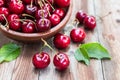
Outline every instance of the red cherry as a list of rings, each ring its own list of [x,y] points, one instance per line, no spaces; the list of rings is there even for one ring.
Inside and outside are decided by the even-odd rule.
[[[54,67],[55,65],[56,69],[60,70],[61,71],[67,69],[70,63],[68,56],[64,53],[59,53],[55,55],[53,59]]]
[[[30,20],[25,20],[22,24],[22,32],[27,33],[31,33],[35,32],[35,24]]]
[[[59,9],[54,9],[56,10],[52,13],[59,15],[57,16],[60,16],[61,19],[63,19],[65,15],[65,11],[61,8],[57,8]]]
[[[51,13],[52,12],[52,8],[50,4],[46,3],[45,3],[43,7],[41,8],[45,10],[46,10],[46,11]]]
[[[47,67],[50,63],[50,56],[45,52],[40,52],[42,53],[38,53],[34,55],[32,59],[33,65],[37,68],[42,69]]]
[[[51,20],[52,27],[53,27],[60,23],[60,17],[56,14],[52,14],[49,18],[50,22]]]
[[[4,0],[0,0],[0,6],[1,8],[4,4]]]
[[[48,18],[48,12],[46,10],[42,9],[38,9],[35,14],[36,19],[47,18]]]
[[[32,6],[30,5],[26,5],[25,8],[25,12],[30,15],[34,16],[37,10],[37,6],[33,5]]]
[[[72,29],[72,31],[70,33],[71,40],[74,42],[81,42],[85,39],[86,35],[86,34],[83,29],[79,28],[75,29]]]
[[[93,30],[96,26],[96,20],[94,16],[87,16],[86,18],[85,16],[84,22],[85,28],[88,29]]]
[[[11,13],[20,14],[22,14],[24,10],[24,6],[22,2],[16,1],[11,1],[9,4],[9,9]]]
[[[37,26],[37,28],[39,32],[43,32],[48,31],[51,27],[51,23],[49,19],[44,19],[46,18],[42,19],[39,19],[36,24]]]
[[[32,1],[34,2],[36,0],[21,0],[25,3],[28,4],[32,3],[30,2]]]
[[[76,15],[76,18],[80,21],[78,22],[83,23],[84,19],[87,15],[86,13],[82,11],[78,11]]]
[[[9,23],[9,28],[13,30],[18,31],[21,29],[21,22],[18,20],[20,19],[18,15],[16,14],[12,14],[8,16],[7,19]]]
[[[4,19],[3,15],[6,17],[9,15],[9,11],[8,8],[5,8],[5,7],[0,7],[0,22],[4,22],[6,20]],[[2,15],[3,14],[3,15]]]
[[[55,4],[58,5],[58,6],[63,8],[69,6],[70,4],[70,0],[54,0]]]
[[[56,48],[60,49],[64,49],[68,47],[70,44],[70,38],[66,35],[59,33],[57,34],[56,34],[53,40],[53,42]]]

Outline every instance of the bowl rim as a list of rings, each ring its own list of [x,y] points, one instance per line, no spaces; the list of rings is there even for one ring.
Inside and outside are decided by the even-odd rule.
[[[28,38],[32,38],[30,37],[34,38],[38,37],[42,38],[46,36],[47,35],[55,33],[53,32],[59,29],[60,28],[62,28],[66,25],[62,26],[60,26],[67,23],[69,19],[72,12],[71,13],[72,7],[73,5],[72,0],[71,1],[69,7],[68,5],[68,10],[65,16],[58,25],[55,26],[49,30],[45,32],[31,33],[26,33],[18,32],[10,29],[8,30],[7,31],[6,27],[5,27],[2,25],[0,25],[0,31],[4,33],[6,33],[10,35],[16,36],[20,37],[18,36],[23,37],[26,38],[24,37]],[[8,35],[8,37],[9,37],[9,36]]]

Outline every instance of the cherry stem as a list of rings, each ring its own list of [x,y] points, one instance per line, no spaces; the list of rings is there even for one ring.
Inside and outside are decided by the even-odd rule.
[[[46,46],[52,50],[53,52],[54,50],[42,37],[41,39],[44,44],[44,46],[40,49],[42,49]]]
[[[44,0],[49,4],[50,4],[50,5],[54,12],[55,9],[52,5],[48,0]]]
[[[36,18],[28,14],[23,13],[25,14],[22,14],[22,16],[27,16],[33,18],[34,19]]]
[[[34,6],[33,5],[33,0],[31,0],[30,7]]]
[[[9,27],[8,24],[9,24],[7,19],[4,14],[1,14],[4,18],[6,22],[6,24],[4,25],[8,31]]]
[[[76,29],[77,27],[77,26],[79,23],[78,19],[74,19],[76,20],[72,21],[73,27],[74,25]]]

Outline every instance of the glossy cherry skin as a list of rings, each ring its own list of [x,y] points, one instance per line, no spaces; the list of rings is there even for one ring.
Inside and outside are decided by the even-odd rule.
[[[84,21],[84,25],[86,29],[88,29],[93,30],[96,26],[96,20],[94,16],[89,16],[85,17]]]
[[[2,14],[4,14],[5,18],[6,17],[9,15],[9,11],[8,8],[2,7],[0,7],[0,22],[4,22],[5,20]]]
[[[4,3],[4,0],[0,0],[0,7],[3,7]]]
[[[57,14],[52,14],[49,18],[50,22],[51,20],[52,27],[53,27],[60,23],[61,19],[60,18]]]
[[[35,32],[35,23],[34,25],[33,21],[29,20],[25,20],[22,24],[22,32],[27,33],[31,33]]]
[[[30,15],[34,16],[37,10],[37,6],[33,5],[32,6],[30,5],[26,5],[25,8],[25,12]]]
[[[67,69],[70,63],[68,56],[64,53],[60,52],[61,53],[56,54],[53,59],[54,66],[55,66],[57,70],[63,71],[63,70]]]
[[[46,18],[42,19],[39,19],[36,24],[37,26],[38,33],[39,32],[43,32],[48,31],[51,27],[51,23],[49,19],[44,19]]]
[[[12,14],[8,16],[7,19],[9,23],[9,28],[13,30],[18,31],[21,29],[21,22],[18,20],[20,19],[18,15],[16,14]]]
[[[85,31],[83,29],[79,28],[75,29],[72,29],[71,33],[70,31],[70,36],[72,41],[77,43],[80,42],[81,42],[85,39],[86,35]]]
[[[76,20],[77,18],[79,22],[82,23],[83,23],[84,19],[87,15],[86,13],[80,10],[80,12],[79,10],[76,14]]]
[[[60,7],[64,8],[70,5],[70,0],[54,0],[55,4]]]
[[[25,8],[22,2],[14,1],[16,2],[12,1],[9,3],[9,9],[11,13],[18,14],[22,14]]]
[[[42,69],[47,67],[50,63],[50,56],[47,54],[49,53],[43,52],[39,53],[37,53],[33,56],[32,60],[33,64],[35,67],[35,68]]]
[[[58,15],[61,19],[63,19],[65,15],[65,11],[61,8],[59,8],[55,9],[55,11],[53,13]]]
[[[48,12],[46,10],[42,9],[38,9],[35,14],[35,18],[38,19],[44,18],[48,18]]]
[[[56,48],[60,49],[64,49],[68,47],[70,44],[70,38],[66,35],[59,33],[57,33],[54,38],[53,41],[54,44]]]

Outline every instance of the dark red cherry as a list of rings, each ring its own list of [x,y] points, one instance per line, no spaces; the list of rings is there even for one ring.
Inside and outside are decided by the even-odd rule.
[[[93,30],[96,26],[96,20],[94,16],[89,16],[85,17],[84,21],[84,25],[86,29],[88,29]]]
[[[60,16],[61,19],[63,19],[65,15],[65,11],[61,8],[59,8],[55,9],[56,10],[52,13],[59,15],[57,16]]]
[[[53,27],[60,23],[60,21],[61,21],[59,16],[56,14],[52,14],[49,18],[50,22],[51,20],[52,27]]]
[[[31,4],[31,1],[35,2],[34,1],[36,0],[22,0],[23,2],[27,4]]]
[[[69,36],[59,33],[57,33],[54,37],[53,42],[56,48],[60,49],[64,49],[68,47],[70,44],[70,40]]]
[[[16,14],[12,14],[8,16],[7,19],[9,23],[9,28],[13,30],[18,31],[21,29],[21,24],[19,16]]]
[[[0,7],[3,7],[4,5],[4,0],[0,0]]]
[[[64,8],[70,5],[70,0],[54,0],[55,4],[60,7]]]
[[[44,18],[48,18],[48,12],[46,10],[42,9],[38,9],[35,14],[35,18],[38,19]]]
[[[27,33],[31,33],[35,32],[35,27],[36,27],[34,23],[32,22],[34,21],[29,20],[25,20],[22,24],[22,32]]]
[[[2,16],[4,15],[6,18],[9,14],[9,12],[8,8],[2,7],[0,7],[0,22],[4,22],[5,20],[6,19]]]
[[[33,56],[32,61],[32,62],[35,67],[35,68],[42,69],[47,67],[50,63],[50,56],[47,54],[49,53],[43,52],[39,53],[37,53]]]
[[[33,5],[32,6],[30,5],[26,5],[25,8],[25,12],[30,15],[34,16],[37,10],[37,6]]]
[[[81,42],[85,39],[86,35],[85,31],[83,29],[79,28],[75,29],[72,29],[72,31],[70,33],[71,40],[74,42]]]
[[[56,54],[53,59],[54,67],[55,65],[56,69],[60,70],[61,71],[62,71],[68,68],[68,67],[70,63],[68,56],[64,53],[60,52],[61,53]]]
[[[80,10],[81,11],[78,11],[76,15],[76,20],[77,18],[79,22],[82,23],[83,23],[84,19],[87,15],[86,13]]]
[[[51,27],[51,23],[49,19],[44,19],[46,18],[42,19],[39,19],[36,24],[37,26],[38,32],[43,32],[48,31]]]
[[[23,4],[22,1],[11,1],[9,4],[9,9],[11,13],[20,14],[22,14],[24,10],[25,9]]]

